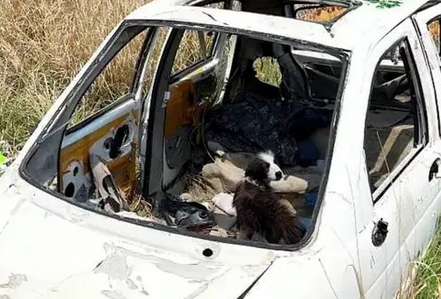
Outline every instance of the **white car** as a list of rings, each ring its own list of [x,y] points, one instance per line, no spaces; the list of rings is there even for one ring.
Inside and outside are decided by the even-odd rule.
[[[134,11],[106,39],[42,120],[16,160],[0,178],[0,298],[113,298],[393,298],[410,280],[412,263],[423,255],[436,231],[441,208],[441,137],[440,114],[441,81],[440,38],[441,2],[425,0],[381,1],[332,0],[244,1],[216,0],[157,0]],[[264,239],[245,240],[234,236],[234,228],[221,234],[213,234],[213,223],[201,229],[183,225],[176,211],[164,216],[162,203],[171,196],[177,203],[197,201],[188,186],[199,178],[210,183],[214,193],[233,191],[221,184],[216,187],[203,173],[206,165],[220,153],[227,155],[239,152],[254,153],[271,149],[285,173],[306,182],[306,189],[295,193],[293,204],[305,230],[303,238],[295,244],[271,243]],[[212,218],[209,209],[191,223]]]

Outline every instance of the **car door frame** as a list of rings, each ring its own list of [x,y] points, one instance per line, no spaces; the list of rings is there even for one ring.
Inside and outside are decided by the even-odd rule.
[[[435,96],[435,102],[436,108],[432,110],[436,115],[436,133],[433,137],[433,152],[441,159],[441,121],[440,117],[441,113],[441,62],[440,53],[438,53],[432,37],[428,27],[431,21],[438,19],[441,20],[441,2],[416,13],[412,18],[423,48],[431,78],[430,82],[434,90]],[[420,254],[424,253],[427,249],[431,241],[439,226],[439,221],[441,214],[441,183],[438,175],[433,184],[436,184],[438,188],[434,191],[434,200],[422,203],[425,214],[418,225],[420,238],[417,241],[417,246]]]
[[[144,120],[144,131],[145,141],[141,141],[147,145],[142,145],[142,151],[141,155],[145,155],[143,170],[143,192],[151,197],[158,199],[164,188],[163,180],[163,176],[156,175],[158,169],[168,172],[173,176],[177,174],[172,170],[168,169],[164,160],[164,155],[159,155],[165,151],[164,147],[162,133],[163,129],[154,125],[158,120],[154,119],[159,116],[159,122],[163,123],[163,117],[165,120],[165,111],[162,106],[172,86],[188,79],[199,79],[205,74],[215,69],[220,61],[222,49],[227,40],[228,32],[216,31],[216,40],[211,55],[203,60],[180,71],[175,74],[171,74],[171,69],[174,63],[175,57],[186,30],[191,30],[210,31],[209,25],[204,28],[195,29],[193,28],[172,28],[167,36],[164,46],[159,57],[159,66],[154,76],[156,81],[154,86],[154,90],[151,91],[151,99],[148,104],[150,112],[146,110],[143,116]],[[233,52],[236,50],[234,46]]]
[[[415,255],[415,226],[416,220],[413,214],[414,201],[408,197],[402,198],[399,184],[409,166],[414,164],[421,159],[423,153],[427,150],[427,145],[410,156],[406,157],[392,173],[389,180],[382,183],[390,185],[383,190],[372,194],[369,187],[369,181],[365,155],[362,163],[358,187],[368,192],[357,199],[358,237],[357,243],[363,289],[367,298],[392,297],[400,286],[408,272],[408,265]],[[366,65],[364,78],[372,82],[375,71],[372,66],[377,65],[383,55],[398,41],[407,39],[409,43],[409,50],[413,58],[419,83],[428,78],[428,72],[422,70],[425,64],[423,52],[411,19],[406,19],[385,36],[366,53],[364,64]],[[376,224],[382,219],[389,223],[389,232],[385,242],[377,248],[372,243],[372,234]],[[427,105],[428,99],[433,97],[433,91],[425,85],[422,98],[426,106],[426,111],[432,108],[432,104]],[[370,97],[372,86],[364,85],[361,95],[368,94],[367,101]],[[368,106],[368,101],[363,104],[363,123],[364,125]],[[433,129],[428,129],[428,140],[432,140],[434,134]],[[433,121],[432,116],[426,116],[427,122]],[[423,66],[419,67],[422,62]],[[366,89],[370,90],[366,93]]]
[[[149,55],[154,37],[153,27],[144,27],[146,28],[124,44],[118,53],[112,57],[90,83],[88,89],[94,84],[123,50],[136,38],[145,33],[142,43],[137,54],[135,66],[133,70],[133,76],[129,92],[77,124],[65,130],[58,153],[58,167],[57,184],[58,192],[65,194],[65,190],[69,184],[75,186],[75,193],[73,199],[81,186],[91,186],[92,175],[91,164],[73,160],[72,155],[74,150],[79,156],[88,157],[89,148],[85,149],[86,153],[80,147],[80,152],[74,149],[76,143],[83,142],[88,147],[93,144],[94,151],[110,169],[114,168],[119,171],[112,171],[118,186],[128,192],[137,179],[136,172],[136,153],[139,146],[139,130],[142,102],[146,95],[142,93],[144,82],[143,70],[149,59]],[[116,158],[111,158],[105,148],[106,140],[113,138],[118,129],[126,125],[129,130],[127,140],[121,147],[121,153]],[[80,98],[72,114],[81,103],[81,99],[87,96],[87,90]],[[96,140],[90,139],[95,134],[101,137]],[[69,161],[62,161],[64,156]],[[80,173],[76,176],[75,171]]]

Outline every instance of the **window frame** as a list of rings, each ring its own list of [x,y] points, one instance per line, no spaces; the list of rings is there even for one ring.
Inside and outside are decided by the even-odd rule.
[[[143,65],[148,59],[148,55],[151,45],[155,38],[155,34],[156,28],[147,26],[145,29],[134,36],[108,61],[98,75],[95,76],[89,83],[86,89],[79,97],[74,109],[70,116],[70,123],[77,109],[81,104],[81,101],[86,97],[88,92],[93,85],[99,78],[99,77],[105,73],[107,69],[118,56],[135,39],[144,33],[146,34],[138,53],[133,71],[133,77],[131,81],[128,93],[122,95],[109,104],[72,126],[67,125],[65,132],[65,136],[66,136],[82,128],[108,112],[131,99],[135,99],[139,89],[143,86],[142,79],[143,81],[142,74]],[[140,97],[144,98],[148,95],[144,94]]]
[[[436,62],[434,62],[438,67],[438,71],[441,72],[441,14],[430,19],[425,25],[425,29],[429,33],[430,37],[429,39],[436,57]],[[432,83],[435,93],[436,116],[437,120],[438,136],[441,136],[441,119],[439,103],[439,95],[437,91],[435,79],[433,72],[437,72],[430,69],[431,76],[432,80]],[[439,33],[440,43],[438,48],[433,38],[429,29],[429,25],[436,20],[439,24]],[[424,53],[426,59],[430,66],[429,61],[432,55],[425,50]],[[424,49],[426,48],[424,39],[423,35],[419,37],[421,43]],[[417,27],[418,29],[418,25],[414,25]]]
[[[97,111],[93,114],[70,127],[68,126],[66,129],[65,133],[65,137],[81,129],[107,113],[111,111],[115,108],[128,101],[134,98],[134,96],[133,91],[130,91],[130,92],[118,98],[111,103]],[[69,120],[72,120],[72,116],[71,119]],[[78,104],[77,107],[79,106]]]
[[[433,47],[437,50],[435,51],[438,55],[438,60],[440,63],[440,70],[441,68],[441,14],[430,19],[426,24],[426,28],[429,33],[431,33],[429,27],[434,21],[438,22],[439,29],[438,36],[440,44],[437,46],[433,38],[430,38],[431,41],[433,45]]]
[[[429,141],[429,137],[428,118],[424,94],[418,69],[409,39],[408,35],[401,37],[394,41],[388,49],[381,55],[373,73],[372,78],[371,87],[368,100],[368,107],[366,111],[366,115],[363,144],[363,151],[366,158],[366,151],[364,145],[366,139],[367,125],[367,113],[368,113],[375,84],[374,79],[381,66],[382,58],[395,46],[404,42],[405,46],[404,50],[408,60],[409,75],[415,80],[414,85],[416,99],[419,127],[418,136],[413,136],[421,139],[417,142],[414,138],[414,144],[411,150],[395,167],[388,175],[386,179],[381,183],[379,187],[374,190],[369,182],[369,187],[371,191],[372,201],[374,205],[378,203],[393,184],[395,182],[400,178],[400,176],[405,170],[426,147]],[[369,169],[365,167],[368,179],[370,178]],[[403,60],[403,67],[406,68]]]
[[[178,82],[183,78],[194,72],[196,70],[208,64],[216,58],[216,54],[219,50],[219,41],[221,34],[215,32],[214,42],[211,51],[209,51],[209,56],[195,63],[190,66],[178,71],[175,73],[171,72],[170,77],[170,83],[172,84]],[[183,39],[186,31],[192,31],[199,32],[197,28],[192,29],[178,28],[173,28],[169,37],[167,41],[167,48],[177,44],[178,48],[174,56],[176,58],[179,50],[179,46]]]
[[[48,137],[52,137],[61,130],[63,126],[54,127],[59,123],[63,124],[64,117],[68,112],[66,108],[78,101],[82,92],[88,88],[88,83],[92,82],[103,70],[116,54],[108,56],[110,52],[127,28],[133,26],[143,26],[147,28],[164,27],[214,30],[221,33],[236,34],[273,42],[277,42],[292,45],[297,45],[301,42],[294,38],[286,38],[282,36],[223,26],[193,23],[179,23],[168,21],[134,20],[126,20],[115,31],[97,50],[96,54],[91,58],[85,67],[72,82],[71,86],[67,87],[68,93],[62,97],[63,101],[48,119],[41,131],[29,148],[19,166],[19,174],[21,178],[37,189],[67,203],[82,209],[131,224],[137,225],[156,230],[209,241],[269,250],[293,252],[303,248],[311,241],[313,235],[317,232],[319,215],[322,208],[332,162],[336,136],[339,125],[342,97],[347,85],[348,69],[351,51],[315,43],[304,42],[304,47],[333,55],[341,60],[342,68],[340,82],[331,123],[329,143],[323,176],[320,184],[318,200],[311,219],[313,224],[301,241],[292,245],[283,245],[226,238],[202,235],[189,231],[183,231],[160,224],[146,220],[140,220],[107,213],[90,206],[82,204],[73,200],[43,184],[33,176],[34,169],[30,169],[29,164],[32,159]],[[156,71],[152,85],[152,90],[158,89],[161,79],[156,76],[160,73]],[[161,61],[163,56],[165,47],[161,52]],[[151,110],[153,105],[149,105]]]

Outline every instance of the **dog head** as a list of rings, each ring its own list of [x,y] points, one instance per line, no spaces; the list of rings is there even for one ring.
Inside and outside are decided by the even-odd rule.
[[[269,180],[277,180],[275,181],[282,179],[283,175],[283,173],[281,169],[275,162],[274,154],[270,151],[258,154],[258,158],[268,163],[269,164],[269,168],[268,173],[267,175]]]
[[[280,168],[280,167],[275,164],[273,155],[270,153],[260,153],[258,157],[251,161],[248,165],[245,172],[245,176],[263,185],[267,185],[270,181],[279,180],[283,177],[283,173]]]

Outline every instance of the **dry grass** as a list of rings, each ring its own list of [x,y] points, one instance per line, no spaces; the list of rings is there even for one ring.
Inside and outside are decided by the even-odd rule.
[[[257,78],[261,81],[274,86],[279,87],[282,81],[282,76],[281,72],[280,67],[276,59],[271,57],[264,57],[257,59],[254,63],[254,70],[255,68]]]
[[[93,1],[79,0],[1,0],[0,5],[0,135],[0,140],[6,141],[10,146],[0,145],[0,151],[5,151],[10,155],[17,152],[54,100],[93,52],[97,46],[118,22],[128,13],[144,2],[139,0],[97,0]]]
[[[211,203],[214,196],[218,193],[207,181],[204,177],[200,176],[189,176],[186,180],[186,186],[187,184],[186,193],[188,195],[188,199],[202,203]]]
[[[128,13],[149,0],[97,0],[93,1],[81,0],[0,0],[0,150],[12,156],[18,151],[57,96],[66,86],[103,39],[118,22]],[[438,236],[422,262],[411,290],[402,298],[438,298],[441,294],[441,236]],[[339,15],[341,11],[334,9],[328,9],[305,15],[305,19],[328,21]],[[255,67],[261,69],[269,68],[268,75],[264,79],[275,83],[279,82],[279,71],[274,63],[266,64],[262,62]],[[127,76],[121,70],[118,77],[108,77],[106,83],[124,82]],[[195,184],[193,193],[212,192],[203,188],[201,184]],[[133,210],[148,210],[148,207],[140,206],[138,201],[134,201]],[[122,65],[133,59],[128,53],[123,59]],[[435,34],[440,28],[430,28]]]
[[[441,233],[438,233],[433,240],[431,246],[429,247],[422,260],[415,263],[414,268],[416,268],[416,274],[409,287],[401,294],[400,298],[407,299],[430,299],[441,298]]]
[[[6,143],[0,143],[0,150],[12,156],[20,149],[41,118],[59,94],[66,86],[103,39],[120,20],[131,11],[149,0],[98,0],[94,1],[78,0],[2,0],[0,5],[0,139]],[[126,83],[129,77],[121,66],[134,62],[129,50],[109,74],[118,74],[118,76],[106,76],[96,92],[101,95],[103,87],[118,86],[118,90],[125,90],[120,86]],[[308,18],[331,19],[340,12],[333,9],[322,11],[314,10]],[[102,106],[100,101],[91,111],[96,111]],[[112,94],[110,87],[106,92]],[[83,119],[82,115],[77,119]]]
[[[121,51],[110,63],[89,89],[85,96],[81,98],[81,104],[78,105],[72,118],[70,126],[75,125],[93,115],[100,110],[115,102],[119,98],[126,95],[130,92],[138,58],[147,35],[147,30],[137,36],[124,47]]]
[[[301,17],[301,19],[309,21],[327,22],[331,22],[338,18],[343,14],[344,14],[346,10],[345,8],[335,7],[330,7],[326,8],[313,8],[305,10]]]

